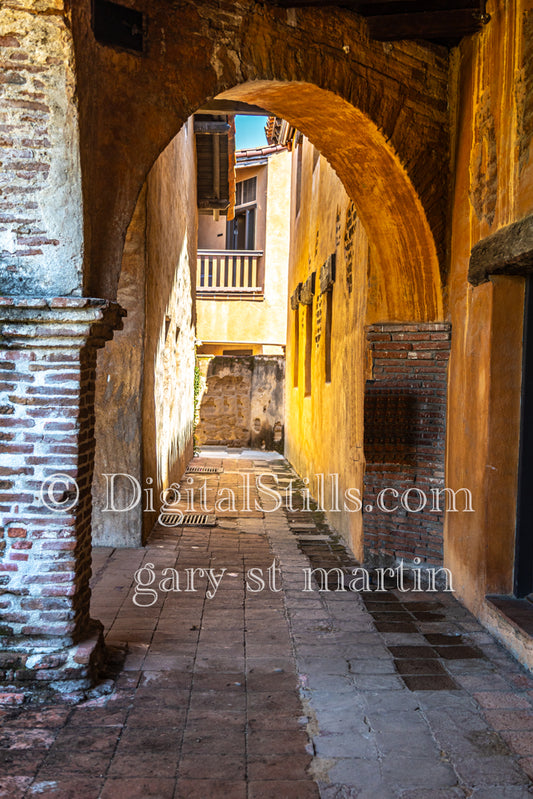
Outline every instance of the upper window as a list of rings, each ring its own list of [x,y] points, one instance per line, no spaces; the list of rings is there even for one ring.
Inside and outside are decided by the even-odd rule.
[[[247,204],[256,201],[256,192],[257,178],[253,177],[246,180],[236,183],[236,206]]]
[[[236,183],[236,206],[234,219],[227,223],[226,248],[230,250],[255,250],[256,200],[257,177],[252,178]]]

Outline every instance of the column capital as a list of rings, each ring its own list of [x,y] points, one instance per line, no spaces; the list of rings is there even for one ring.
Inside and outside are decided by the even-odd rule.
[[[22,297],[0,297],[0,349],[24,349],[59,348],[80,349],[86,346],[97,348],[104,346],[105,342],[113,337],[113,331],[122,329],[122,318],[128,313],[117,303],[106,299],[77,297],[33,298]]]

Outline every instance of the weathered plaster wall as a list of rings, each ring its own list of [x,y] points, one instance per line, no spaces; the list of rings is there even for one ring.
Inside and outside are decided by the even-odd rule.
[[[251,417],[250,403],[252,380],[252,357],[211,356],[198,358],[202,377],[203,389],[200,402],[198,423],[195,432],[195,437],[198,445],[222,445],[234,447],[244,447],[249,445]]]
[[[530,0],[512,0],[508,2],[489,2],[491,21],[480,34],[464,40],[454,57],[452,101],[455,118],[454,188],[451,239],[451,268],[448,292],[453,333],[450,366],[447,466],[447,485],[471,489],[475,514],[448,514],[444,558],[453,571],[458,595],[477,613],[482,612],[485,593],[512,593],[518,455],[524,279],[519,277],[499,277],[474,288],[467,283],[468,265],[471,248],[484,237],[533,211],[533,159],[531,153],[533,6]]]
[[[161,490],[179,481],[192,455],[192,440],[194,409],[194,359],[195,325],[193,300],[195,287],[197,224],[194,137],[191,119],[161,155],[148,176],[147,185],[147,234],[146,321],[143,389],[143,481],[153,480],[156,503]],[[148,532],[154,520],[153,514],[143,513],[144,533]]]
[[[252,448],[271,450],[284,451],[285,393],[285,358],[273,356],[256,356],[253,360],[253,368],[250,409],[251,419],[251,431],[250,444]]]
[[[82,295],[83,219],[74,51],[69,20],[62,0],[41,0],[31,3],[15,1],[0,4],[0,145],[2,151],[0,177],[0,294],[39,296]]]
[[[109,546],[139,546],[141,542],[142,516],[142,501],[125,512],[103,511],[111,502],[111,485],[113,489],[115,508],[126,509],[135,501],[136,489],[130,477],[105,478],[104,474],[128,475],[142,485],[142,390],[145,314],[146,186],[141,193],[127,234],[122,261],[122,267],[117,301],[128,312],[122,327],[98,354],[95,407],[96,417],[95,433],[96,441],[95,467],[92,490],[93,498],[92,528],[94,545]]]
[[[363,415],[366,360],[365,323],[369,245],[365,231],[345,190],[333,170],[322,156],[316,160],[313,146],[304,138],[303,145],[300,211],[296,216],[297,151],[293,155],[293,187],[289,294],[293,293],[297,284],[306,280],[313,271],[317,270],[316,291],[312,308],[312,325],[310,345],[311,391],[306,397],[306,358],[307,334],[306,305],[288,311],[286,403],[286,456],[300,474],[310,480],[310,491],[316,496],[316,474],[325,474],[326,510],[336,507],[332,500],[333,482],[327,475],[339,474],[339,495],[350,489],[358,489],[362,497],[364,464],[363,447]],[[333,252],[336,256],[336,279],[332,290],[331,381],[326,383],[326,329],[327,297],[320,294],[319,273],[322,265]],[[349,501],[350,512],[329,510],[327,515],[334,527],[343,534],[359,557],[363,555],[361,515]]]
[[[241,300],[217,300],[197,299],[197,328],[199,340],[203,342],[249,342],[283,346],[286,342],[287,283],[290,229],[290,196],[291,158],[288,151],[284,150],[269,157],[267,167],[239,170],[238,179],[246,179],[254,175],[258,176],[257,194],[258,198],[256,249],[264,251],[259,278],[264,274],[264,299],[251,301]],[[209,222],[202,221],[205,238],[199,237],[199,247],[215,246],[216,237],[207,233]]]
[[[111,546],[138,546],[153,524],[156,516],[148,508],[146,489],[153,489],[155,511],[159,506],[160,491],[180,479],[192,454],[194,347],[193,271],[196,252],[196,196],[194,140],[191,121],[163,153],[151,172],[138,200],[127,234],[123,256],[118,301],[128,312],[123,327],[99,354],[96,397],[96,436],[97,442],[93,491],[93,544]],[[127,512],[103,511],[111,498],[109,485],[113,479],[114,503],[117,508],[126,508],[138,498],[137,503]],[[105,478],[104,474],[130,475],[116,478]],[[134,481],[141,487],[140,497]]]
[[[259,356],[229,356],[199,357],[199,362],[202,378],[202,388],[198,423],[195,433],[198,445],[219,445],[283,451],[284,423],[285,359],[279,356]]]

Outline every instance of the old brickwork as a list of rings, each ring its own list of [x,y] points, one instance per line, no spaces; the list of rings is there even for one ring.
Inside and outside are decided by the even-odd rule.
[[[91,571],[91,490],[94,449],[94,393],[97,350],[119,325],[119,308],[103,300],[69,299],[0,301],[0,394],[2,451],[0,455],[2,490],[0,496],[2,557],[0,563],[1,599],[2,613],[0,679],[15,688],[36,682],[66,683],[75,689],[89,684],[99,645],[100,627],[89,619],[89,582]],[[78,500],[75,493],[74,478],[79,486]]]
[[[443,556],[443,512],[433,512],[434,504],[431,490],[444,488],[447,370],[451,336],[450,325],[442,323],[422,325],[407,324],[373,325],[368,328],[367,337],[372,359],[372,380],[366,383],[364,420],[365,426],[364,448],[366,463],[364,482],[363,515],[365,559],[370,561],[413,560],[416,556],[423,562],[441,564]],[[395,496],[389,490],[382,500],[386,508],[398,507],[397,511],[389,513],[377,508],[377,495],[384,489],[397,491]],[[421,508],[420,512],[408,512],[401,504],[401,497],[406,493],[406,505],[414,509]],[[441,499],[441,507],[445,508],[445,499]]]

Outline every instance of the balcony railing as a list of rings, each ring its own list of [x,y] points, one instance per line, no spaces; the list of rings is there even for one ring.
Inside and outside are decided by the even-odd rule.
[[[263,296],[263,286],[258,284],[258,263],[263,254],[263,251],[217,250],[198,250],[197,257],[197,294],[201,296],[224,295],[245,295],[251,298]]]

